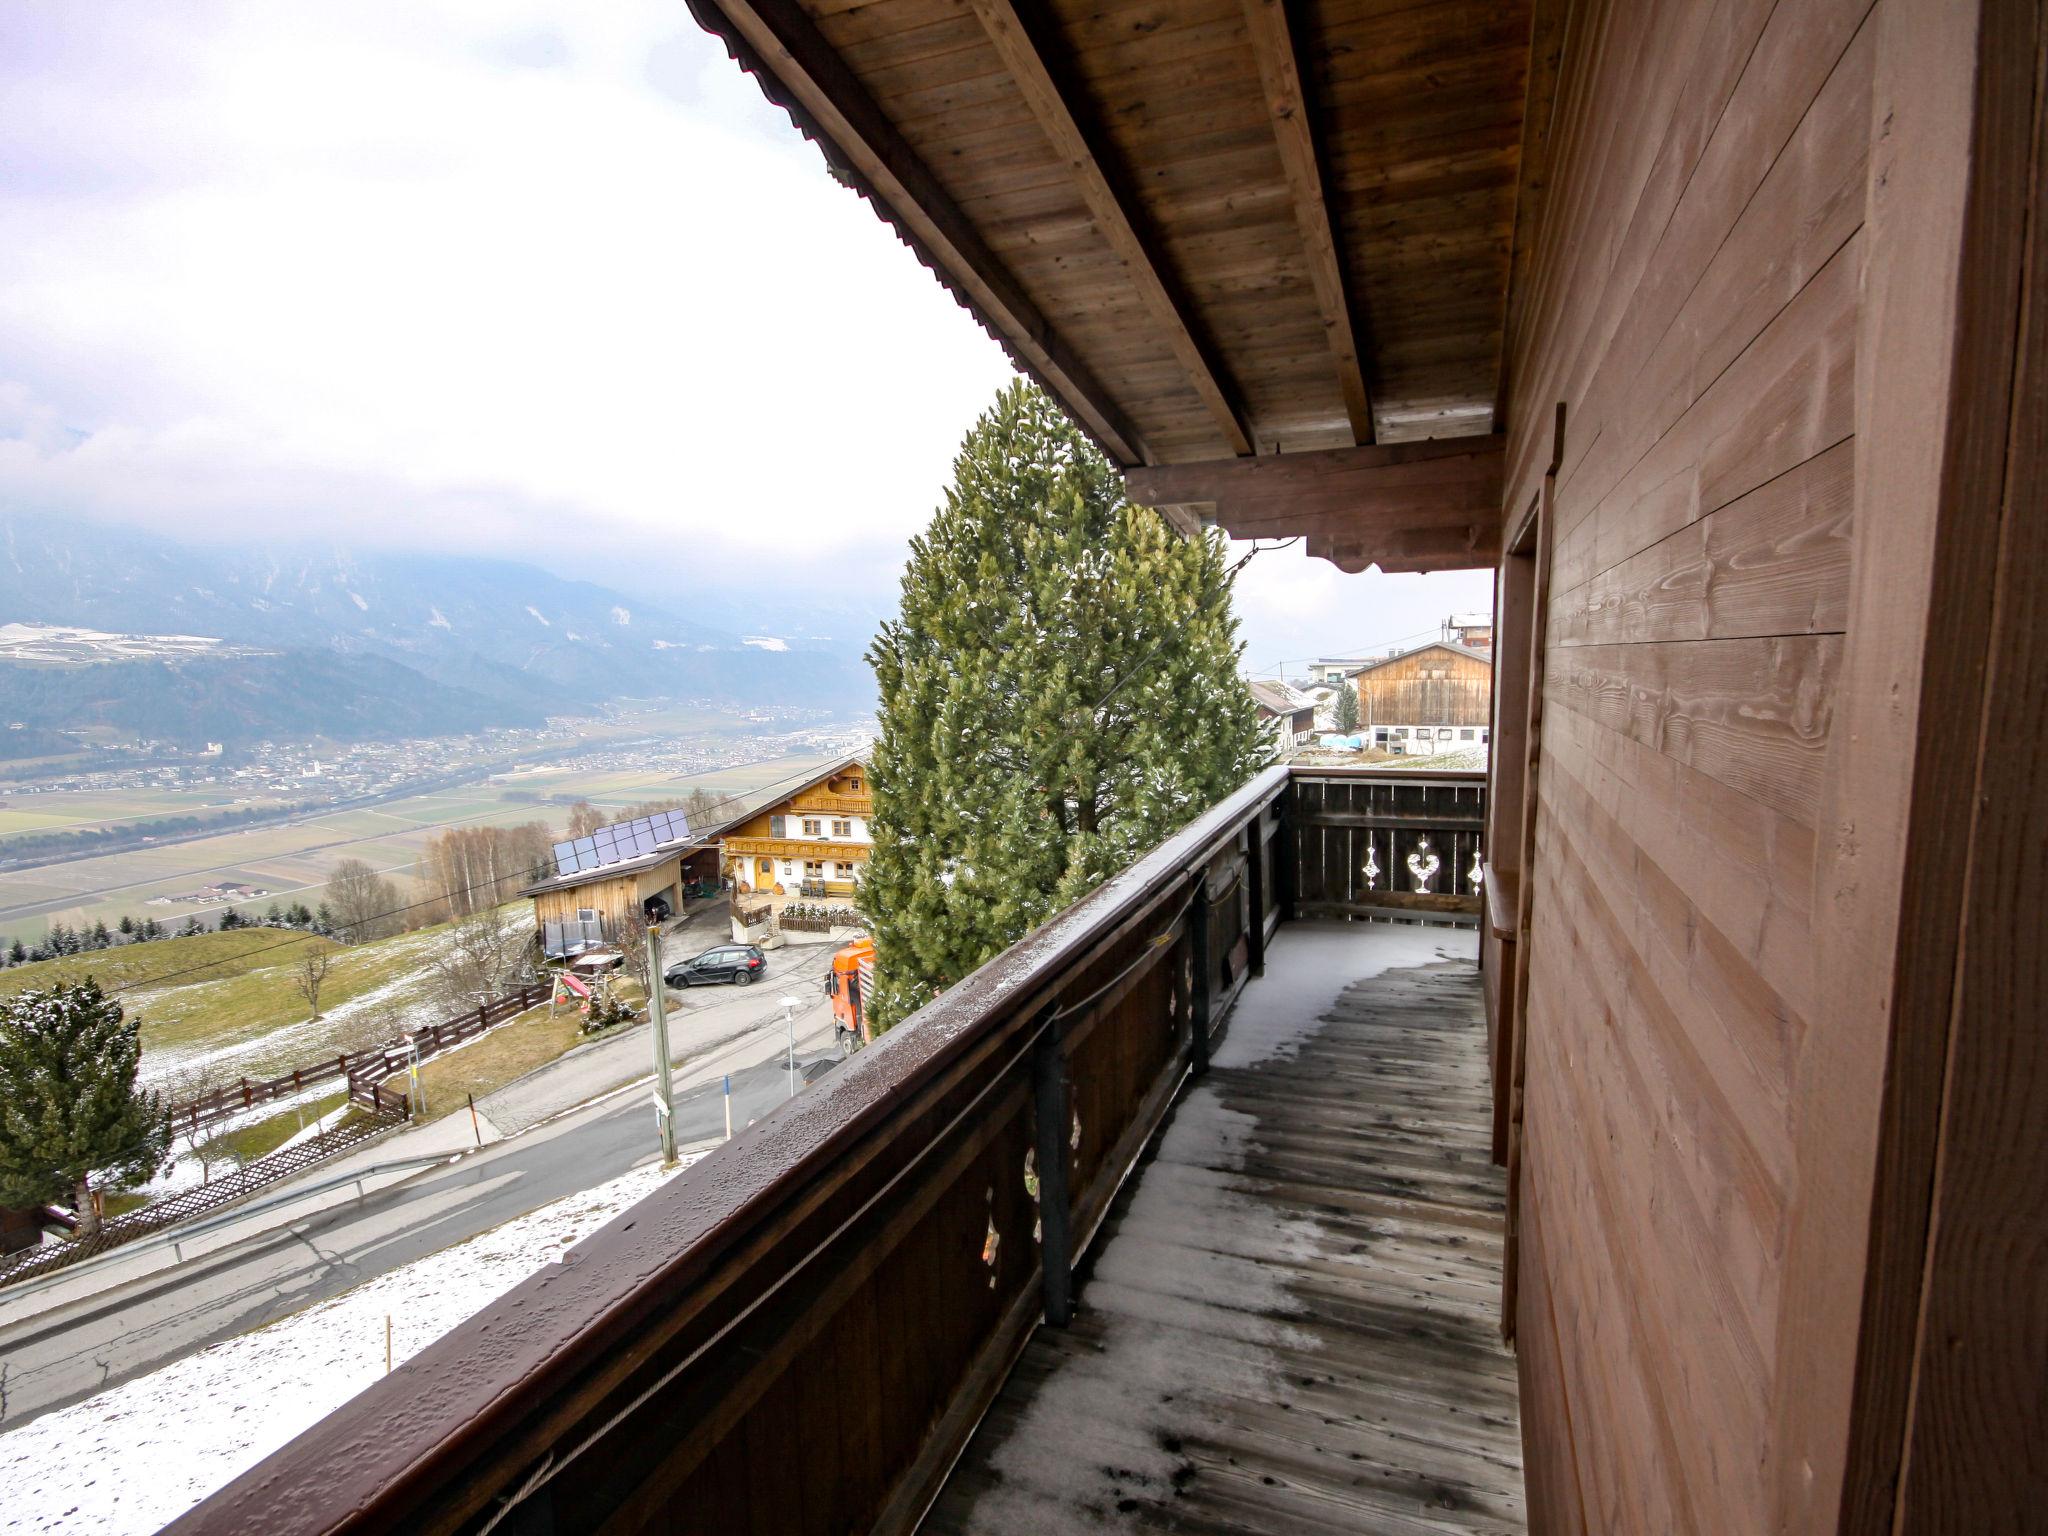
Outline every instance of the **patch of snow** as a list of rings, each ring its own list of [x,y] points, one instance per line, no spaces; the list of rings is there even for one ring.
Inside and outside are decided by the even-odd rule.
[[[431,616],[429,621],[430,627],[436,627],[452,631],[453,626],[437,607],[430,607]]]
[[[615,605],[610,610],[611,617],[616,624],[622,627],[630,626],[631,621],[631,612],[623,606]]]
[[[771,636],[741,636],[743,644],[774,652],[786,652],[789,648],[785,640]]]
[[[355,604],[359,610],[367,612],[370,606],[363,597],[351,590],[347,590],[346,594]]]
[[[525,611],[545,627],[552,627],[551,622],[532,605],[528,603],[525,607]]]
[[[227,1340],[0,1436],[0,1530],[18,1532],[145,1536],[181,1514],[370,1386],[384,1374],[385,1325],[390,1318],[393,1365],[399,1365],[656,1189],[665,1173],[651,1164],[578,1195],[570,1196],[252,1333]]]

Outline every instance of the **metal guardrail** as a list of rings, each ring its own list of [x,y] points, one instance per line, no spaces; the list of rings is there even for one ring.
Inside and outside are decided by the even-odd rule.
[[[0,1288],[48,1275],[240,1201],[258,1191],[359,1146],[405,1122],[400,1115],[337,1128],[285,1148],[221,1178],[103,1222],[94,1235],[49,1243],[0,1259]]]
[[[1272,768],[1101,888],[959,982],[916,1015],[441,1340],[173,1525],[172,1532],[517,1532],[563,1530],[745,1529],[761,1497],[790,1501],[789,1528],[905,1532],[914,1528],[1035,1325],[1067,1319],[1075,1266],[1097,1240],[1113,1200],[1189,1074],[1202,1072],[1245,980],[1263,969],[1269,935],[1297,906],[1296,776]],[[767,1490],[759,1471],[767,1448],[790,1448],[803,1470]]]

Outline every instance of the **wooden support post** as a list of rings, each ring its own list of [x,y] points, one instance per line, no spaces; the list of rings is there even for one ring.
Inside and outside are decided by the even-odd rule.
[[[1265,809],[1261,808],[1247,826],[1248,850],[1247,877],[1250,915],[1247,939],[1249,974],[1254,977],[1263,976],[1265,967],[1266,927]]]
[[[1278,824],[1273,842],[1276,892],[1281,922],[1286,923],[1297,920],[1298,878],[1300,834],[1296,785],[1290,783],[1277,802]]]
[[[1063,1028],[1056,1009],[1049,1009],[1033,1050],[1032,1065],[1039,1194],[1043,1304],[1044,1322],[1063,1328],[1072,1317],[1072,1265],[1067,1125],[1070,1117]]]
[[[1191,999],[1191,1069],[1196,1077],[1207,1073],[1210,1056],[1210,1032],[1213,1007],[1213,990],[1211,952],[1211,911],[1207,887],[1207,869],[1205,865],[1195,876],[1195,888],[1188,919],[1193,976]]]

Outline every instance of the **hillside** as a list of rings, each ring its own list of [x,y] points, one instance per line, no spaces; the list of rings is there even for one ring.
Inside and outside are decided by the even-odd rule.
[[[242,929],[140,943],[0,970],[0,996],[91,975],[106,989],[121,988],[120,999],[143,1028],[142,1079],[175,1096],[245,1076],[262,1079],[321,1058],[384,1043],[415,1024],[440,1021],[456,1010],[442,995],[431,965],[449,930],[441,924],[378,941],[346,946],[320,936],[279,929]],[[309,950],[326,951],[332,958],[321,996],[322,1018],[312,1021],[296,983],[297,964]],[[518,915],[531,920],[523,903]]]
[[[332,950],[340,947],[332,939],[265,928],[242,928],[121,945],[80,955],[28,963],[0,971],[0,996],[92,977],[108,990],[153,978],[176,976],[189,985],[241,976],[255,969],[294,960],[310,946]]]

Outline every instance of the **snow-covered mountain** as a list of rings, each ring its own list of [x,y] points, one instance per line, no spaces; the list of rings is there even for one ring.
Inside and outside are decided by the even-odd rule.
[[[829,640],[736,633],[682,617],[669,607],[513,560],[351,551],[280,544],[268,547],[185,544],[133,530],[10,513],[0,516],[0,622],[71,625],[123,634],[211,636],[241,646],[375,656],[409,667],[449,689],[504,703],[522,717],[538,704],[554,709],[616,696],[713,698],[737,703],[782,702],[858,711],[872,706],[872,681],[859,658],[865,635]]]

